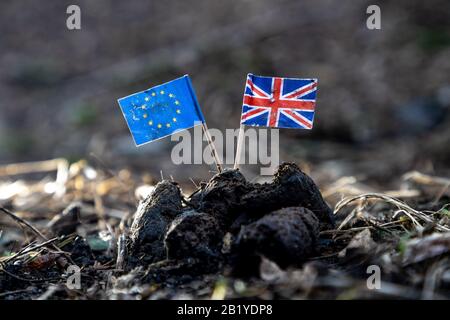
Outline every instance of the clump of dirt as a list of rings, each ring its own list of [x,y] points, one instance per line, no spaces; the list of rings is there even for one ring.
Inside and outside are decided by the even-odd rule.
[[[272,182],[254,186],[253,190],[242,196],[241,200],[241,204],[245,211],[249,212],[257,216],[261,216],[275,210],[285,207],[297,206],[306,208],[312,211],[319,220],[323,230],[333,226],[332,210],[324,201],[318,188],[314,182],[310,177],[300,170],[298,166],[293,163],[282,163],[278,169]]]
[[[320,229],[325,229],[333,225],[331,210],[324,201],[316,184],[293,163],[284,163],[279,168],[272,182],[264,184],[249,183],[238,170],[227,170],[214,176],[208,183],[204,184],[190,196],[188,201],[183,201],[180,190],[175,183],[167,181],[160,182],[152,194],[139,205],[130,232],[130,253],[133,258],[130,267],[137,265],[145,266],[152,263],[150,267],[153,276],[160,270],[188,269],[199,274],[213,270],[217,270],[224,264],[236,269],[247,268],[260,260],[260,256],[266,256],[283,267],[298,265],[314,252]],[[227,232],[233,239],[229,253],[222,250],[224,236]]]
[[[275,262],[281,267],[286,267],[299,264],[314,251],[315,245],[319,236],[319,221],[315,215],[308,209],[301,207],[290,207],[275,211],[242,228],[236,240],[234,250],[239,255],[237,260],[242,267],[255,264],[251,262],[257,261],[259,266],[259,257],[264,256]]]
[[[62,247],[66,251],[70,253],[70,256],[73,262],[75,262],[77,266],[82,267],[92,265],[96,262],[96,258],[93,253],[90,247],[85,239],[81,237],[76,237],[73,241]]]
[[[166,258],[166,250],[164,246],[164,237],[169,225],[176,216],[182,213],[183,209],[181,192],[177,184],[169,181],[162,181],[156,185],[156,187],[152,194],[140,203],[134,217],[130,230],[130,237],[129,250],[131,257],[139,257],[140,260],[149,263],[158,261]]]
[[[231,170],[227,169],[221,173],[216,175],[206,184],[204,184],[190,196],[190,204],[199,211],[207,213],[215,217],[222,227],[223,228],[227,228],[242,210],[241,200],[244,194],[251,192],[255,187],[255,185],[248,182],[246,180],[239,170]]]
[[[183,259],[187,257],[197,258],[202,260],[219,257],[222,240],[224,234],[216,220],[212,215],[205,213],[201,213],[191,210],[179,215],[171,224],[166,234],[165,241],[165,246],[167,249],[167,257],[170,259]]]

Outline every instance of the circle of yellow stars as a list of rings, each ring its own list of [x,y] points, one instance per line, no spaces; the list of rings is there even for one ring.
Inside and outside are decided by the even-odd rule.
[[[155,92],[155,91],[151,93],[151,97],[156,97],[159,93],[160,95],[164,95],[167,93],[163,90],[158,91],[160,92]],[[169,98],[175,99],[174,104],[175,102],[175,105],[179,106],[180,104],[179,100],[176,100],[176,98],[174,94],[170,93],[168,94]],[[151,119],[147,122],[149,126],[153,126],[154,124],[153,119],[152,121]],[[159,123],[155,126],[159,129],[163,127],[163,124]],[[148,114],[145,113],[141,116],[145,119],[149,118],[148,117]],[[147,102],[151,101],[150,100],[150,96],[149,98],[148,96],[143,99]],[[177,118],[173,117],[171,122],[175,123],[177,122]],[[172,127],[171,126],[171,123],[169,123],[169,122],[164,125],[168,128]],[[181,110],[180,109],[176,109],[176,114],[181,114]],[[147,106],[145,103],[142,107],[145,110]]]

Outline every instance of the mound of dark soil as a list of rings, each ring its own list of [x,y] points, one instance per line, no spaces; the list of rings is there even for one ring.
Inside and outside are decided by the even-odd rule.
[[[238,170],[227,170],[214,176],[208,183],[204,184],[187,199],[183,201],[181,192],[176,183],[165,181],[160,182],[152,194],[139,205],[130,231],[129,244],[129,270],[139,265],[151,269],[152,275],[160,269],[166,272],[169,265],[171,271],[180,272],[176,266],[191,274],[202,274],[206,272],[217,271],[226,265],[238,272],[253,272],[263,255],[284,267],[299,265],[314,252],[320,230],[333,227],[332,211],[324,201],[318,188],[310,177],[303,173],[298,166],[292,163],[284,163],[279,168],[272,182],[264,184],[249,183]],[[231,243],[224,243],[224,237],[227,233]]]

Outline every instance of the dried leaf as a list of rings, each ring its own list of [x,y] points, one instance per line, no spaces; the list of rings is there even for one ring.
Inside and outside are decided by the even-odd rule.
[[[417,238],[409,241],[405,244],[405,248],[403,256],[403,264],[406,265],[417,263],[449,252],[450,250],[450,232],[446,233],[434,233],[426,237],[422,238]]]
[[[278,282],[285,278],[286,276],[286,272],[281,269],[276,263],[262,256],[262,260],[260,266],[260,276],[264,281],[271,282]]]
[[[343,249],[338,255],[339,258],[350,258],[361,255],[366,255],[372,251],[377,245],[372,239],[370,230],[367,228],[357,233],[349,243],[346,248]]]

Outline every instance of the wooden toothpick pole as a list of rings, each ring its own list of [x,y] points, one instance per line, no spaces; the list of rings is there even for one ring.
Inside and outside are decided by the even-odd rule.
[[[203,129],[207,140],[216,164],[217,169],[219,172],[220,174],[222,171],[222,167],[220,161],[220,160],[218,157],[217,151],[213,142],[207,126],[205,122],[204,123],[203,121],[202,126]]]
[[[238,169],[239,167],[239,162],[241,157],[243,140],[244,136],[244,126],[242,123],[240,126],[238,137],[238,139],[236,153],[234,165],[234,169]]]
[[[202,120],[202,127],[206,137],[213,156],[216,164],[217,169],[219,173],[222,172],[222,167],[219,159],[217,153],[217,151],[213,142],[210,134],[207,127],[206,122],[202,113],[198,102],[190,79],[188,75],[185,75],[184,78],[186,79],[189,90],[190,88],[191,95],[194,101],[198,117]]]

